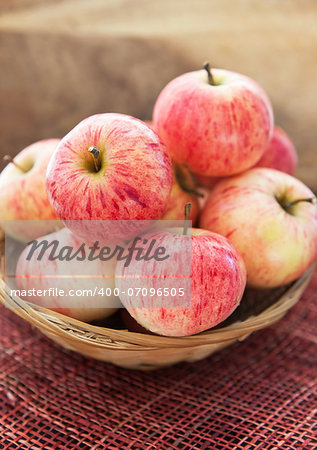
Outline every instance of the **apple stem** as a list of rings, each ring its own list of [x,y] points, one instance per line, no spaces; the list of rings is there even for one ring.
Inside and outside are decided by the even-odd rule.
[[[313,198],[306,198],[298,199],[294,201],[290,202],[285,205],[284,206],[285,209],[291,208],[291,207],[296,205],[297,204],[301,202],[305,202],[313,204],[317,204],[317,198],[315,197],[311,197]]]
[[[211,63],[208,62],[204,63],[203,68],[207,71],[208,77],[208,81],[210,85],[215,85],[215,82],[210,68],[210,64]]]
[[[88,148],[88,152],[92,155],[95,167],[96,172],[99,172],[100,168],[101,168],[100,165],[99,159],[100,153],[99,149],[95,146],[91,146]]]
[[[5,155],[3,158],[4,161],[9,161],[11,163],[18,169],[25,173],[28,171],[26,170],[22,167],[22,166],[15,162],[13,158],[9,155]]]
[[[186,203],[184,209],[184,222],[183,235],[187,235],[188,227],[188,222],[190,214],[191,208],[191,203]]]
[[[201,198],[204,198],[205,197],[204,193],[200,192],[196,189],[190,188],[184,188],[183,186],[183,190],[188,193],[193,194]]]
[[[204,197],[204,194],[200,192],[196,189],[197,187],[197,183],[195,178],[190,172],[187,165],[185,163],[181,164],[178,164],[174,162],[173,164],[174,174],[177,181],[180,186],[184,191],[202,198]]]

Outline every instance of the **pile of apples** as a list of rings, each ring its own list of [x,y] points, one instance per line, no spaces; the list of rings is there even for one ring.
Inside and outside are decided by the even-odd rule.
[[[81,122],[63,138],[40,141],[24,149],[5,167],[0,176],[0,218],[7,234],[24,243],[43,236],[50,242],[57,239],[65,245],[75,246],[82,238],[88,238],[86,229],[73,225],[81,221],[184,220],[184,205],[191,203],[190,217],[194,227],[191,234],[192,252],[192,301],[190,307],[177,307],[179,297],[170,298],[166,307],[154,307],[158,297],[140,296],[138,306],[127,293],[120,295],[120,300],[130,315],[145,329],[162,335],[183,336],[198,333],[215,326],[227,318],[239,304],[246,285],[260,289],[274,288],[294,281],[313,264],[317,256],[317,213],[316,198],[310,189],[293,176],[297,165],[297,154],[292,142],[283,130],[274,125],[272,106],[267,95],[255,81],[243,75],[220,69],[211,69],[206,63],[203,69],[182,75],[171,81],[160,93],[153,110],[153,121],[148,123],[122,114],[108,113],[91,116]],[[67,299],[67,308],[61,296],[54,298],[55,310],[84,321],[100,319],[114,312],[103,296]],[[45,275],[46,262],[26,259],[27,246],[21,254],[17,266],[17,284],[20,289],[56,287],[57,280],[45,276],[32,279],[31,274]],[[135,271],[134,260],[128,267],[112,261],[107,263],[114,276],[107,279],[85,279],[85,289],[96,285],[121,288]],[[181,234],[158,230],[154,233],[157,244],[177,248]],[[172,263],[168,262],[160,268],[160,274],[167,277],[178,270],[177,254]],[[143,263],[142,269],[149,287],[156,266]],[[56,261],[54,274],[63,274],[65,261]],[[75,274],[68,284],[78,287],[80,282]],[[37,298],[37,303],[47,307],[48,298]],[[95,268],[97,273],[105,262],[98,260]]]

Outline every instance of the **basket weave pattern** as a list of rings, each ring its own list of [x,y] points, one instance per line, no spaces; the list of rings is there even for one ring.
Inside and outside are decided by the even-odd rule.
[[[110,362],[125,367],[144,370],[148,370],[171,365],[183,361],[194,361],[199,360],[237,341],[241,341],[255,331],[266,327],[280,320],[289,309],[297,302],[314,272],[312,267],[297,281],[283,291],[276,301],[257,315],[253,304],[244,313],[245,318],[235,314],[236,322],[208,331],[193,336],[178,338],[139,334],[125,330],[121,330],[87,324],[52,311],[28,303],[18,297],[12,297],[2,278],[0,282],[0,302],[4,304],[18,315],[39,329],[46,335],[64,347],[99,360]]]
[[[175,450],[179,449],[248,450],[310,450],[316,447],[316,428],[317,333],[317,271],[302,298],[280,322],[251,336],[245,340],[194,364],[182,364],[154,372],[133,371],[96,361],[62,349],[0,304],[0,449],[26,448],[39,449],[106,449]]]

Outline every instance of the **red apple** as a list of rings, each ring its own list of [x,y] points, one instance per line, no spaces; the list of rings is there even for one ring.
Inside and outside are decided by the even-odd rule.
[[[302,182],[287,174],[273,169],[261,168],[255,168],[237,176],[228,178],[218,183],[212,191],[202,212],[200,222],[201,227],[221,234],[229,239],[241,253],[246,264],[249,285],[258,288],[271,288],[283,285],[294,280],[312,265],[317,256],[317,207],[314,195]]]
[[[272,137],[268,146],[261,158],[256,164],[255,167],[263,167],[276,169],[289,174],[292,175],[295,173],[298,161],[297,153],[293,143],[287,134],[279,127],[275,125]]]
[[[144,235],[148,242],[144,247],[143,255],[154,238],[155,244],[151,251],[163,248],[168,256],[166,259],[149,261],[133,259],[127,268],[123,261],[118,261],[116,269],[116,285],[120,291],[120,299],[131,315],[140,325],[154,333],[169,336],[183,336],[195,334],[215,326],[229,316],[238,305],[244,291],[246,279],[246,272],[242,258],[229,241],[221,236],[204,230],[192,229],[192,236],[184,236],[176,229],[172,231],[159,231]],[[185,291],[185,296],[181,295],[182,287]],[[138,293],[137,288],[142,288]]]
[[[157,135],[141,121],[125,115],[108,113],[91,116],[80,123],[62,139],[48,168],[46,185],[49,198],[57,214],[64,220],[71,221],[65,224],[86,238],[93,230],[91,225],[88,230],[75,228],[81,226],[73,221],[115,221],[155,220],[162,217],[168,204],[173,179],[172,164],[166,148]],[[112,235],[101,228],[99,234]],[[100,237],[96,231],[95,238]]]
[[[86,322],[100,319],[110,316],[120,305],[119,300],[114,297],[114,274],[116,262],[115,258],[105,261],[98,258],[89,260],[86,242],[78,238],[66,228],[37,239],[39,246],[30,254],[33,244],[29,244],[23,251],[19,258],[16,271],[16,284],[22,298],[28,301],[44,307],[52,309],[63,314]],[[67,261],[67,255],[73,255],[85,243],[86,258],[80,261],[75,258]],[[28,295],[32,289],[43,291],[38,296]],[[41,255],[45,241],[51,246]],[[55,241],[58,245],[52,256],[57,259],[51,259],[51,253],[54,249]],[[78,251],[78,258],[82,257],[83,253]]]
[[[253,166],[263,154],[267,146],[273,131],[273,113],[269,99],[261,87],[253,80],[240,74],[220,69],[213,69],[211,74],[207,64],[203,70],[187,73],[180,76],[169,83],[161,92],[154,107],[153,120],[155,129],[167,147],[173,159],[179,163],[186,163],[193,172],[201,175],[220,176],[227,176],[241,172]]]
[[[27,147],[18,154],[14,159],[13,163],[9,163],[2,172],[0,176],[0,220],[7,234],[18,240],[26,242],[44,234],[53,231],[55,227],[61,225],[55,222],[58,218],[48,199],[45,187],[45,177],[48,164],[51,157],[60,141],[59,139],[48,139],[39,141]],[[23,221],[29,221],[27,224]]]

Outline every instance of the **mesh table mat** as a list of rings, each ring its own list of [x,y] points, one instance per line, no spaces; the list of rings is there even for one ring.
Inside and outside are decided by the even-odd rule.
[[[200,362],[184,363],[174,367],[153,372],[140,372],[127,370],[85,358],[60,348],[7,310],[0,308],[0,449],[78,449],[83,448],[104,449],[180,449],[317,449],[316,427],[317,325],[317,270],[312,281],[298,304],[276,325],[255,333],[243,342],[236,344]]]

